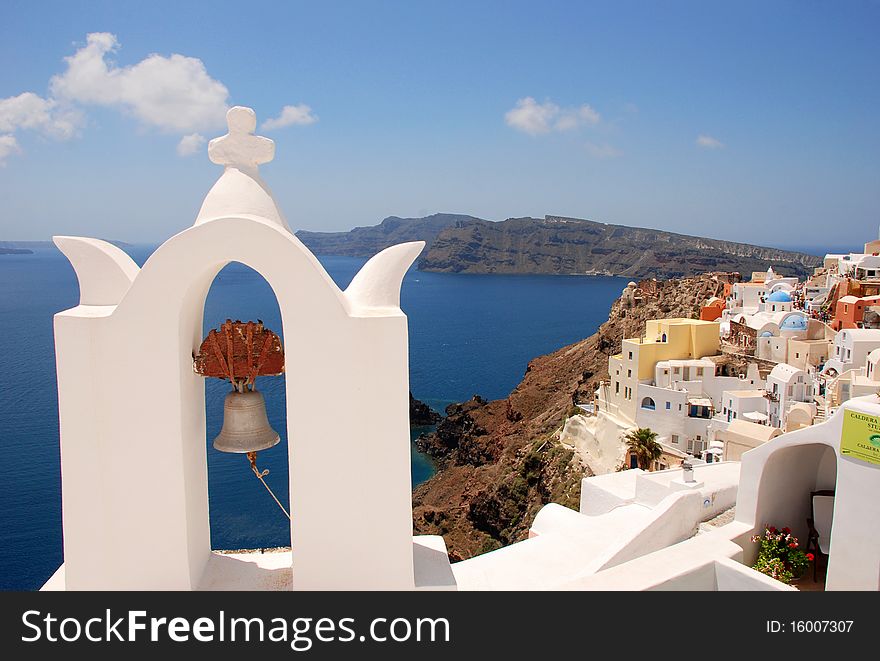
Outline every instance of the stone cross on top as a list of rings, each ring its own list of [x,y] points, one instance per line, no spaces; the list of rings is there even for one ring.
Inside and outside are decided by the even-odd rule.
[[[274,158],[275,146],[273,140],[260,136],[253,135],[256,128],[256,113],[250,108],[235,105],[227,111],[228,134],[209,141],[208,150],[209,158],[213,163],[241,169],[256,169],[258,165],[269,162]]]

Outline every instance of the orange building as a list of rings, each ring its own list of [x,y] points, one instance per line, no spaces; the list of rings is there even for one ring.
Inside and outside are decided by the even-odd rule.
[[[845,295],[838,299],[836,304],[834,318],[830,324],[833,329],[837,331],[847,329],[859,328],[864,318],[865,310],[870,307],[880,306],[880,296],[859,297],[851,295]]]
[[[700,320],[705,321],[714,321],[718,319],[722,316],[722,312],[725,308],[725,300],[717,297],[711,297],[705,305],[701,306],[700,313]],[[729,285],[725,285],[725,289],[729,289]]]

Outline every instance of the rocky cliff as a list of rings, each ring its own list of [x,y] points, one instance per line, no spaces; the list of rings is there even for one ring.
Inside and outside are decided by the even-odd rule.
[[[756,271],[766,271],[769,266],[786,275],[804,276],[812,273],[813,267],[821,265],[821,258],[807,254],[728,241],[682,235],[658,230],[612,225],[580,219],[547,216],[543,219],[516,218],[498,222],[475,220],[456,223],[442,230],[417,263],[420,270],[462,273],[521,274],[525,273],[574,274],[597,273],[637,278],[681,278],[711,271],[736,271],[746,274]]]
[[[436,214],[423,218],[388,217],[376,226],[355,228],[349,232],[325,233],[300,230],[295,235],[316,254],[368,257],[396,243],[423,239],[427,245],[418,262],[419,270],[464,273],[536,274],[606,274],[637,278],[681,278],[711,271],[737,271],[744,274],[766,270],[771,265],[781,274],[805,276],[822,263],[820,258],[807,254],[728,241],[689,236],[658,230],[606,224],[587,220],[549,216],[543,219],[517,218],[494,222],[459,214]]]
[[[439,467],[437,474],[414,490],[414,525],[418,534],[443,534],[453,559],[463,559],[524,539],[537,510],[550,501],[578,509],[581,477],[592,474],[590,467],[581,464],[574,453],[560,445],[554,436],[574,409],[574,404],[591,401],[599,380],[607,379],[608,357],[620,351],[622,337],[641,336],[647,319],[697,316],[704,300],[721,292],[719,277],[708,274],[693,278],[665,281],[646,280],[639,283],[642,294],[641,301],[630,305],[619,298],[611,307],[608,319],[593,336],[531,361],[521,382],[505,400],[486,401],[477,395],[469,401],[449,406],[435,433],[420,437],[418,447],[434,457]]]
[[[426,250],[429,250],[435,239],[442,230],[455,224],[481,220],[472,216],[457,214],[445,214],[441,213],[422,218],[401,218],[393,216],[384,219],[379,225],[366,227],[357,227],[348,232],[325,233],[300,230],[295,234],[313,253],[321,255],[336,255],[362,257],[370,257],[389,246],[404,242],[422,240],[426,242]]]
[[[440,414],[435,411],[423,402],[414,398],[411,392],[409,394],[409,417],[411,426],[419,427],[436,425],[440,422],[441,418]]]

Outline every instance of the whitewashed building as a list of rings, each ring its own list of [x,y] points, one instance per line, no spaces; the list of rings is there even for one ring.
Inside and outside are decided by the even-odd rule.
[[[827,399],[831,405],[837,406],[851,398],[872,394],[880,392],[880,347],[869,353],[863,366],[848,370],[835,379],[829,381],[827,388]]]
[[[709,427],[712,419],[721,408],[726,391],[760,387],[764,384],[755,365],[750,365],[747,374],[739,376],[722,376],[716,374],[716,363],[707,359],[694,360],[669,360],[656,362],[654,382],[639,385],[639,407],[636,411],[636,426],[647,427],[658,433],[662,442],[682,452],[698,456],[706,449],[710,440]]]
[[[776,365],[767,377],[766,390],[769,400],[768,408],[769,424],[775,427],[784,427],[787,413],[793,404],[797,402],[813,402],[813,396],[812,377],[806,372],[787,364],[782,363]]]
[[[848,370],[863,366],[866,362],[869,353],[875,349],[880,348],[880,329],[846,329],[839,331],[834,340],[832,354],[826,362],[823,372],[824,376],[831,378],[837,377]]]

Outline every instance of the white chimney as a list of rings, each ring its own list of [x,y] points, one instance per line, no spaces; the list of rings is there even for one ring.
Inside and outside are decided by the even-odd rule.
[[[687,483],[691,483],[695,482],[693,465],[685,458],[681,465],[683,472],[683,482]]]

